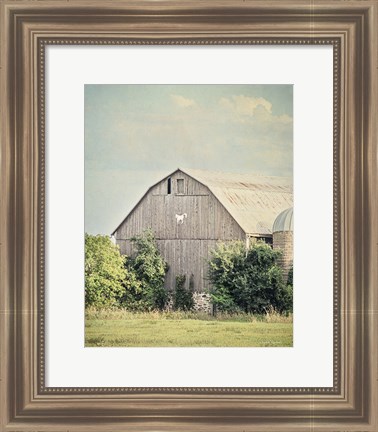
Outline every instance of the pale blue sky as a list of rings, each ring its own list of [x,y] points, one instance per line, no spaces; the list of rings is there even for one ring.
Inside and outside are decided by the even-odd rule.
[[[214,170],[227,172],[258,173],[270,175],[292,176],[293,158],[293,87],[289,85],[85,85],[85,230],[90,233],[110,234],[151,185],[179,167]]]

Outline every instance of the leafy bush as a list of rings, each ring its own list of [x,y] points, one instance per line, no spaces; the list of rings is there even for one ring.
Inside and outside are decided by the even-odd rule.
[[[287,285],[293,286],[293,266],[291,266],[291,268],[289,270],[287,278]]]
[[[125,259],[120,253],[119,248],[113,244],[108,236],[100,235],[93,235],[85,234],[85,306],[95,306],[96,308],[117,306],[120,299],[126,290],[124,284],[128,274],[124,265]]]
[[[135,279],[139,282],[136,284],[131,284],[126,290],[126,294],[123,300],[123,306],[135,310],[150,310],[157,309],[162,310],[165,306],[168,294],[164,286],[164,280],[168,267],[158,250],[152,230],[148,229],[138,236],[131,239],[136,248],[136,255],[127,261],[126,267],[130,272],[135,274]]]
[[[232,313],[236,313],[242,310],[238,306],[236,300],[233,295],[234,282],[243,267],[246,252],[244,243],[240,241],[234,241],[236,242],[222,243],[218,243],[216,248],[211,251],[211,259],[209,263],[209,278],[213,287],[210,293],[215,310]]]
[[[174,309],[179,310],[185,311],[189,311],[194,308],[194,304],[193,293],[191,289],[187,290],[185,287],[186,277],[185,275],[177,275],[176,278],[176,288],[174,294]]]
[[[287,280],[287,287],[286,299],[287,308],[288,312],[293,312],[293,265],[289,270]]]
[[[85,234],[85,305],[99,308],[122,307],[136,311],[144,311],[156,309],[163,309],[167,300],[167,293],[164,287],[164,280],[167,267],[157,248],[154,236],[151,230],[147,230],[143,234],[132,239],[136,247],[136,254],[133,259],[120,254],[119,248],[111,242],[109,237],[101,235],[94,236]]]
[[[276,264],[281,252],[273,249],[263,242],[257,242],[248,250],[242,241],[223,243],[217,245],[216,249],[211,252],[211,258],[209,264],[209,278],[212,285],[211,295],[212,301],[218,311],[233,312],[243,311],[247,313],[266,313],[270,308],[282,313],[290,310],[290,293],[283,281],[281,268]]]
[[[125,269],[129,277],[125,278],[124,284],[125,290],[123,295],[120,299],[119,303],[119,307],[125,308],[131,311],[144,311],[146,308],[142,286],[141,282],[138,278],[136,273],[134,269],[130,263],[130,258],[125,256]]]

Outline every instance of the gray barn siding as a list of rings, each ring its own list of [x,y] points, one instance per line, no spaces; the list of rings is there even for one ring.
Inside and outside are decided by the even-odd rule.
[[[208,189],[189,177],[184,175],[180,176],[176,173],[172,178],[172,186],[176,186],[175,179],[184,177],[186,190],[192,194],[176,195],[174,187],[171,195],[167,195],[166,180],[161,182],[150,190],[129,215],[117,230],[116,235],[117,240],[126,240],[142,232],[147,228],[151,228],[154,232],[157,239],[205,239],[212,240],[216,239],[229,240],[240,238],[245,239],[244,232],[230,215]],[[175,215],[184,213],[188,215],[183,224],[177,224]]]
[[[207,188],[197,181],[181,172],[177,172],[171,176],[172,186],[172,193],[167,195],[167,179],[163,180],[153,187],[149,191],[128,216],[115,233],[116,240],[123,254],[133,254],[130,238],[141,233],[147,228],[151,228],[155,234],[159,251],[170,266],[166,279],[166,289],[173,289],[175,285],[175,277],[180,274],[186,274],[188,286],[190,275],[194,274],[194,289],[201,292],[208,287],[207,275],[208,269],[207,259],[210,251],[219,240],[226,241],[238,239],[245,240],[245,233],[225,209]],[[178,178],[184,179],[184,194],[176,195]],[[188,215],[183,224],[177,224],[175,215],[184,213]]]
[[[165,287],[169,290],[173,290],[175,286],[175,280],[177,275],[186,274],[186,287],[188,288],[191,275],[193,273],[194,291],[203,291],[209,288],[208,275],[208,264],[207,260],[210,255],[210,250],[215,248],[217,240],[186,240],[175,239],[171,240],[157,240],[157,245],[160,252],[165,261],[170,265],[165,280]],[[121,253],[129,256],[133,254],[134,250],[131,240],[116,242],[120,245]]]

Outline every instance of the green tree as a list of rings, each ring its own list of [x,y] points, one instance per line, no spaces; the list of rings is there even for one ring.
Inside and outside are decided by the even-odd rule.
[[[125,292],[125,281],[127,277],[127,272],[125,268],[125,258],[121,255],[118,247],[112,243],[108,236],[100,235],[93,235],[85,234],[85,306],[106,307],[114,307],[119,306],[119,300]]]
[[[291,266],[288,272],[287,281],[287,285],[293,286],[293,266]]]
[[[174,294],[174,309],[177,310],[189,311],[193,309],[194,305],[193,292],[191,288],[187,289],[185,288],[186,276],[184,275],[177,275],[176,278],[176,288]]]
[[[119,302],[120,307],[130,310],[135,311],[143,311],[147,309],[145,303],[144,299],[144,295],[141,281],[139,280],[135,271],[130,263],[131,261],[130,257],[125,256],[125,268],[126,276],[123,283],[124,285],[124,294],[120,297]]]
[[[210,293],[213,304],[216,310],[231,312],[237,312],[241,311],[234,296],[235,283],[241,274],[244,263],[246,251],[244,243],[240,241],[225,243],[218,243],[215,249],[211,251],[211,259],[209,263],[209,277],[212,287]]]
[[[145,309],[149,310],[158,309],[162,309],[165,307],[168,295],[164,285],[165,275],[168,269],[167,264],[162,257],[157,247],[156,241],[152,230],[147,229],[142,234],[131,239],[135,246],[136,250],[135,256],[128,261],[126,266],[130,271],[135,273],[136,279],[140,282],[140,286],[135,289],[133,294],[130,289],[128,294],[133,295],[133,299],[138,305],[140,309]]]
[[[287,307],[287,311],[292,313],[293,311],[293,266],[291,266],[288,273],[287,282],[286,295],[286,299],[285,299]]]
[[[282,270],[277,264],[277,260],[280,255],[279,251],[273,249],[263,242],[257,242],[247,250],[243,242],[238,241],[225,244],[218,244],[215,250],[213,250],[209,264],[209,278],[212,285],[211,295],[213,303],[218,310],[231,312],[242,311],[249,313],[264,313],[271,307],[280,312],[284,312],[290,310],[290,298],[287,287],[283,281]]]

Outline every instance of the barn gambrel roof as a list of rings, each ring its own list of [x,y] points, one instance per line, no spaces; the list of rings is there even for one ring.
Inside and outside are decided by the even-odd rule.
[[[214,195],[221,203],[245,232],[246,234],[263,236],[272,234],[272,230],[273,224],[278,214],[289,207],[293,207],[293,202],[292,179],[284,177],[266,176],[254,174],[227,173],[223,172],[188,169],[181,169],[181,171],[208,187]]]
[[[289,207],[293,207],[292,179],[285,177],[266,176],[255,174],[246,174],[201,170],[186,168],[182,169],[178,168],[155,184],[151,186],[126,217],[113,232],[112,236],[119,228],[152,188],[177,172],[180,171],[196,180],[208,188],[211,192],[232,216],[246,234],[258,236],[262,236],[271,235],[273,224],[278,214]]]

